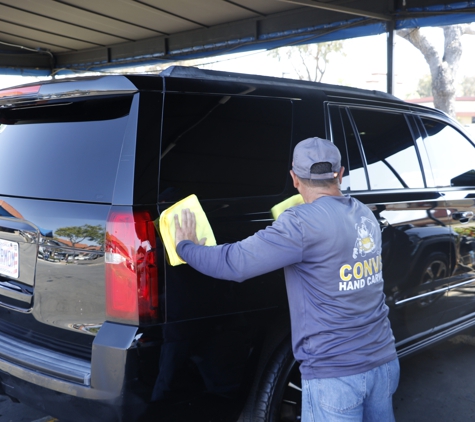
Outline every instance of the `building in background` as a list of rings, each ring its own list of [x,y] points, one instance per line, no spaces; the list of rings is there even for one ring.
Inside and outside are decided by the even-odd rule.
[[[475,138],[475,97],[471,96],[472,97],[457,97],[455,102],[456,118],[462,125],[466,127],[470,134]],[[405,100],[411,103],[418,104],[434,108],[433,101],[433,97],[425,97],[427,98],[409,99]]]

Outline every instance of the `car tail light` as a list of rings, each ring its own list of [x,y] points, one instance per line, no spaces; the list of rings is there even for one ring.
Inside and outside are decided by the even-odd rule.
[[[129,208],[113,208],[109,214],[106,226],[105,255],[106,287],[106,310],[107,316],[114,320],[131,323],[149,323],[158,320],[158,274],[156,262],[156,232],[153,221],[149,213],[145,211],[133,211]]]
[[[0,98],[5,97],[16,96],[14,97],[25,95],[29,95],[38,93],[41,87],[41,85],[30,85],[32,86],[18,87],[10,88],[2,90],[0,90]]]

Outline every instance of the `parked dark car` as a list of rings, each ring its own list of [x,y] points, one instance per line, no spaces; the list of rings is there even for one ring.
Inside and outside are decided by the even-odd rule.
[[[288,176],[294,144],[313,135],[330,139],[340,148],[346,171],[341,189],[363,201],[375,214],[380,227],[365,226],[366,234],[383,229],[383,269],[386,296],[399,356],[404,357],[475,325],[475,221],[475,147],[460,125],[440,111],[406,103],[384,93],[313,83],[172,66],[157,76],[106,76],[59,80],[0,90],[0,392],[66,421],[245,421],[278,422],[300,420],[300,377],[291,353],[288,307],[282,270],[238,284],[206,277],[186,265],[169,266],[155,223],[161,212],[189,194],[197,195],[208,217],[218,243],[237,241],[272,223],[271,207],[296,193]],[[373,265],[350,269],[353,279],[373,283]],[[349,280],[343,288],[359,288]],[[355,242],[362,236],[355,227]]]

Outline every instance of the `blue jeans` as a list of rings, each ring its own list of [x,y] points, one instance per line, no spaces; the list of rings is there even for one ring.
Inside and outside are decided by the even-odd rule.
[[[339,378],[322,378],[307,380],[302,380],[302,422],[362,422],[395,422],[392,404],[392,396],[397,388],[399,380],[399,363],[397,359],[363,373]]]

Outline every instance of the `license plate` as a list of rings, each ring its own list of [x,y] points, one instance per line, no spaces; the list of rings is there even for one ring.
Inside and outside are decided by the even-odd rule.
[[[18,243],[4,240],[0,240],[0,274],[15,278],[18,278],[19,272],[19,256]]]

